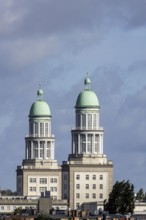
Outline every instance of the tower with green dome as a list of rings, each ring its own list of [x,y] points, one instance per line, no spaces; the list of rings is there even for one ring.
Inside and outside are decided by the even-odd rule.
[[[70,208],[75,209],[81,209],[84,202],[98,202],[101,204],[104,200],[108,198],[108,194],[109,194],[112,188],[112,184],[113,166],[112,161],[108,160],[106,154],[104,154],[103,139],[104,131],[102,127],[100,127],[100,109],[99,102],[97,96],[94,91],[91,90],[91,81],[88,76],[84,81],[84,91],[80,92],[77,98],[75,106],[75,128],[71,130],[71,136],[72,140],[71,153],[68,157],[68,161],[63,163],[62,168],[62,173],[63,179],[67,179],[69,185],[67,189],[62,186],[63,192],[63,199],[68,198]],[[63,184],[67,185],[67,181],[64,181]]]
[[[17,166],[17,192],[19,195],[30,196],[39,196],[47,191],[50,191],[51,197],[55,199],[61,199],[61,187],[60,189],[61,181],[61,168],[58,164],[54,157],[55,145],[55,137],[52,133],[51,128],[51,117],[52,119],[50,108],[47,102],[43,101],[43,90],[40,88],[37,92],[37,99],[31,106],[28,117],[29,117],[29,130],[28,134],[25,138],[25,158],[22,163],[22,166]]]
[[[76,125],[75,129],[72,130],[72,154],[75,155],[102,155],[103,153],[103,129],[99,124],[99,109],[100,109],[98,99],[95,93],[91,90],[90,86],[91,82],[89,78],[84,79],[84,90],[78,95],[75,107],[76,111],[75,110],[76,116]]]

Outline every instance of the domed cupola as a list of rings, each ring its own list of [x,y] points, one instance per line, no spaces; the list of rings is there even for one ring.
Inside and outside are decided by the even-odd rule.
[[[84,91],[83,91],[79,94],[77,99],[75,108],[99,108],[99,103],[98,99],[96,95],[90,88],[90,86],[91,80],[87,77],[86,79],[85,77],[84,84]]]
[[[51,112],[49,106],[46,102],[42,100],[43,92],[42,88],[41,90],[40,88],[37,92],[37,101],[35,101],[32,105],[30,109],[29,116],[30,117],[49,117],[51,116]]]

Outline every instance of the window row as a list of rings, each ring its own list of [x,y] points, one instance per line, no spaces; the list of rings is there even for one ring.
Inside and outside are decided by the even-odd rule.
[[[29,140],[27,144],[28,154],[28,159],[31,159],[33,153],[33,158],[46,158],[44,157],[50,158],[51,156],[51,143],[49,140],[46,144],[46,147],[45,145],[45,141],[39,141],[41,142],[35,141],[32,142],[32,144]],[[32,153],[32,149],[33,147],[33,151]]]
[[[36,122],[34,123],[30,122],[29,125],[29,134],[31,135],[40,136],[38,135],[43,136],[47,136],[51,133],[50,129],[51,131],[50,125],[51,127],[51,123],[46,122],[42,122],[40,123]]]
[[[93,198],[93,199],[97,198],[97,194],[95,193],[91,194],[91,195],[88,193],[86,193],[85,196],[86,199]],[[80,199],[80,193],[76,193],[76,199]],[[99,195],[100,200],[101,199],[103,199],[103,194],[101,192]]]
[[[89,187],[93,189],[96,189],[97,187],[97,185],[96,184],[92,184],[92,186],[88,184],[86,184],[85,187],[87,189],[89,189]],[[76,189],[80,189],[80,184],[76,184]],[[100,184],[99,187],[99,189],[103,189],[103,184]],[[81,185],[81,188],[83,188],[83,185]]]
[[[98,178],[96,177],[98,176],[94,175],[92,177],[88,175],[85,175],[85,179],[88,180],[90,179],[95,180]],[[78,173],[76,176],[77,181],[78,180],[80,180],[80,175]],[[103,180],[103,175],[100,175],[99,178],[99,180]]]
[[[96,129],[97,127],[97,114],[76,114],[76,125],[78,128],[87,129]]]
[[[99,134],[97,134],[94,136],[91,134],[86,135],[84,134],[80,134],[80,142],[79,139],[78,134],[75,134],[74,137],[75,149],[79,148],[77,147],[80,146],[80,153],[92,153],[92,147],[94,142],[95,150],[96,151],[94,152],[99,153],[100,142],[100,138]]]
[[[47,178],[40,178],[39,181],[39,183],[43,184],[47,184]],[[50,178],[50,183],[57,183],[57,178]],[[31,183],[36,183],[36,178],[30,178],[29,181]]]
[[[44,192],[47,191],[47,187],[40,187],[39,190],[40,192]],[[29,188],[30,192],[36,192],[37,188],[35,187],[31,187]],[[50,187],[50,191],[53,192],[57,192],[57,187]]]

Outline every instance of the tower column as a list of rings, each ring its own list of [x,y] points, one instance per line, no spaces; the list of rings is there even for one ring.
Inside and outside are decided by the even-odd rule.
[[[31,159],[34,159],[33,151],[34,153],[33,146],[33,142],[31,140]]]
[[[81,152],[80,145],[80,134],[78,134],[78,154],[82,153]]]
[[[40,159],[40,141],[38,141],[38,159]]]
[[[74,138],[75,140],[73,133],[72,135],[72,154],[76,153],[75,152],[75,141]]]

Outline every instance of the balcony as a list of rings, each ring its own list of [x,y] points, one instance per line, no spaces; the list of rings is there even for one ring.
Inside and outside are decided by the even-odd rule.
[[[25,136],[27,138],[55,138],[55,136],[53,135],[47,135],[41,134],[43,135],[34,134],[30,134]]]

